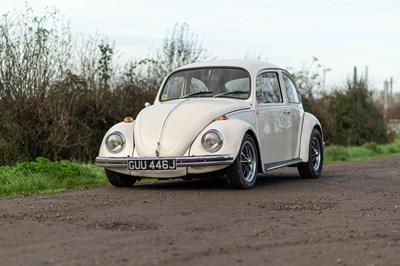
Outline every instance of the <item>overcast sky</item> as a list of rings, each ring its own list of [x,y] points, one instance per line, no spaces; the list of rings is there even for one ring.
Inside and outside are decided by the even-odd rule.
[[[117,50],[122,54],[122,60],[145,57],[149,54],[149,49],[160,46],[168,31],[177,23],[186,22],[190,27],[191,31],[197,34],[209,54],[219,59],[236,58],[243,58],[247,55],[254,56],[261,54],[261,57],[284,68],[289,66],[299,70],[303,64],[311,62],[313,56],[317,57],[323,66],[333,70],[326,73],[328,86],[341,85],[352,75],[353,66],[357,66],[362,72],[368,64],[370,79],[376,88],[382,89],[384,80],[394,76],[394,90],[400,92],[400,0],[332,0],[328,1],[308,0],[267,0],[243,1],[231,0],[227,1],[209,0],[196,1],[166,0],[147,1],[129,0],[27,0],[35,13],[40,14],[47,7],[54,7],[71,20],[72,31],[77,32],[92,33],[99,32],[115,42]],[[26,0],[0,0],[0,14],[14,10],[24,11]]]

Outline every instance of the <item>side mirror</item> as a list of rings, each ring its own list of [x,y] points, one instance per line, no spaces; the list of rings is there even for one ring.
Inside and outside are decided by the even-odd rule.
[[[150,106],[151,106],[151,104],[147,102],[145,102],[144,107],[146,108]]]

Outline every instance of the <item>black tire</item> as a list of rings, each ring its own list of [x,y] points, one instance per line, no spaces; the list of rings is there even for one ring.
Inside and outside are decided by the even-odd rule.
[[[226,171],[227,178],[229,185],[233,188],[244,189],[248,189],[253,188],[256,182],[258,170],[258,151],[255,143],[253,139],[250,135],[246,134],[243,139],[239,152],[233,164],[228,167]]]
[[[309,150],[309,157],[308,162],[298,164],[298,172],[302,178],[317,178],[321,175],[323,166],[323,153],[322,138],[320,132],[314,128],[311,135],[310,139]]]
[[[132,176],[119,173],[115,172],[105,169],[105,171],[107,178],[112,185],[116,187],[131,187],[137,180],[137,178]]]

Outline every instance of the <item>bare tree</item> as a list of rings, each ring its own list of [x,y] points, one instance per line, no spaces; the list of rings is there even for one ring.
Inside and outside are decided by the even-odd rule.
[[[162,47],[156,49],[154,54],[147,59],[134,61],[126,69],[129,71],[127,73],[129,77],[140,77],[145,80],[145,82],[153,88],[158,88],[166,75],[173,70],[183,65],[205,60],[210,58],[206,50],[202,47],[202,43],[199,40],[197,34],[191,32],[188,24],[185,23],[181,24],[175,24],[171,32],[167,34],[163,41]]]

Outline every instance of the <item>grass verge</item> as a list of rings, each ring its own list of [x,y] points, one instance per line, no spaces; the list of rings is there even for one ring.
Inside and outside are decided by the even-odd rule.
[[[346,161],[363,160],[371,158],[382,157],[392,155],[400,155],[400,138],[398,138],[392,143],[379,145],[373,142],[364,144],[365,145],[354,147],[348,147],[333,145],[327,146],[324,151],[324,163],[337,162],[342,161]]]
[[[0,167],[0,198],[4,198],[14,196],[41,194],[64,191],[74,189],[79,189],[110,185],[105,176],[103,169],[90,164],[84,164],[68,161],[53,162],[45,158],[39,157],[33,162],[28,162],[20,163],[13,167],[7,166]]]

